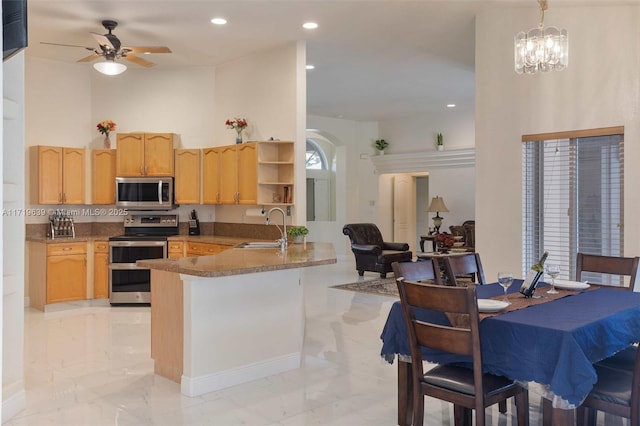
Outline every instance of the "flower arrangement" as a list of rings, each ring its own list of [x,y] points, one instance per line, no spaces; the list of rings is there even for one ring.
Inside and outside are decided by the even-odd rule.
[[[235,117],[234,119],[227,119],[225,124],[228,129],[234,129],[237,133],[236,143],[242,143],[242,138],[241,134],[244,129],[248,126],[246,119],[242,118]]]
[[[436,241],[440,247],[452,247],[455,241],[453,235],[445,233],[441,233],[436,236]]]
[[[304,236],[308,235],[308,230],[309,229],[304,226],[290,226],[287,230],[287,234],[289,237],[293,237]]]
[[[383,139],[378,139],[380,140],[376,140],[374,144],[376,149],[379,151],[382,151],[386,149],[389,145],[390,144]]]
[[[117,127],[116,123],[111,120],[106,120],[99,122],[96,126],[97,130],[102,134],[108,137],[110,132],[114,131]]]

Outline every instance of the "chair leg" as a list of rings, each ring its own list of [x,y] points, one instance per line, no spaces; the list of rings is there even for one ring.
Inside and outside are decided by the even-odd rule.
[[[380,278],[386,278],[387,273],[382,273],[381,271],[380,276]]]
[[[550,400],[546,398],[542,397],[542,405],[541,403],[542,408],[543,426],[552,426],[552,409],[553,411],[551,400]]]
[[[413,426],[423,426],[424,418],[424,396],[420,392],[417,385],[413,385]]]
[[[515,396],[515,400],[517,415],[517,422],[518,426],[529,426],[529,403],[528,390],[523,389],[523,391]]]
[[[507,411],[507,399],[503,400],[498,403],[499,411],[500,413],[505,414]]]
[[[458,405],[454,405],[454,426],[472,426],[472,410],[468,408]]]
[[[359,276],[363,276],[364,274],[364,270],[358,270],[358,274]]]

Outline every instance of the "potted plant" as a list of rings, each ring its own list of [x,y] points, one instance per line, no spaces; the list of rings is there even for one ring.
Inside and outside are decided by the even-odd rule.
[[[293,243],[300,243],[304,242],[304,239],[309,232],[307,226],[291,226],[287,228],[287,235]]]
[[[383,139],[379,139],[375,141],[375,147],[378,151],[379,156],[380,155],[384,155],[384,151],[389,145],[390,144]]]
[[[437,149],[438,151],[442,151],[444,147],[443,144],[443,137],[442,133],[437,133],[436,140],[437,145]]]

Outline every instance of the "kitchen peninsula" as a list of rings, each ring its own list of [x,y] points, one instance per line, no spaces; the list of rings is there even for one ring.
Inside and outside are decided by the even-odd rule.
[[[192,397],[300,367],[305,323],[303,290],[301,285],[300,268],[336,263],[336,257],[332,244],[328,243],[291,244],[283,252],[278,248],[232,248],[216,255],[174,259],[139,260],[137,264],[151,269],[151,355],[155,362],[155,373],[180,383],[182,394]]]

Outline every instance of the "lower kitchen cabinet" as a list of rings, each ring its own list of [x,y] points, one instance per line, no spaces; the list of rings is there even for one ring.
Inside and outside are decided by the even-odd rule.
[[[186,256],[201,256],[214,255],[226,250],[232,248],[231,246],[218,244],[209,243],[193,242],[187,242],[186,252]]]
[[[108,241],[94,241],[94,290],[93,297],[97,299],[102,299],[109,298],[109,248]]]
[[[168,248],[168,257],[171,258],[179,258],[184,257],[184,242],[180,241],[169,241]]]
[[[45,304],[61,302],[83,300],[87,298],[87,242],[50,243],[50,244],[31,242],[29,246],[29,294],[31,306],[43,310]]]

